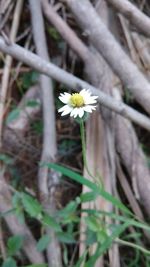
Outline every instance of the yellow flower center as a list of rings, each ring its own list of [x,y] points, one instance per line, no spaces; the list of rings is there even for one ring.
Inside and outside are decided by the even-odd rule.
[[[85,102],[84,104],[84,100],[82,96],[78,93],[74,93],[74,95],[73,93],[70,99],[70,102],[71,106],[76,107],[80,107],[84,106]]]

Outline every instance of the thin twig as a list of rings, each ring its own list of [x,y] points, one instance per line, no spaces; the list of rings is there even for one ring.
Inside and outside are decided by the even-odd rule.
[[[6,251],[6,247],[5,246],[3,234],[1,220],[0,221],[0,248],[3,260],[5,260],[7,256]]]
[[[5,106],[5,102],[7,94],[9,78],[12,62],[12,57],[8,55],[6,57],[4,69],[4,74],[3,74],[1,90],[0,95],[3,100],[3,102],[0,101],[0,148],[2,144],[2,134],[3,118]],[[16,35],[18,30],[21,13],[21,12],[23,5],[23,1],[25,0],[19,0],[21,1],[17,1],[15,10],[14,15],[11,31],[10,36],[10,41],[13,42],[15,41]]]

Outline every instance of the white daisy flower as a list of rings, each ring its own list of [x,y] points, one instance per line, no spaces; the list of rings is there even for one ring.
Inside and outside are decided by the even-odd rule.
[[[86,89],[84,89],[79,92],[81,93],[76,93],[70,94],[65,92],[60,94],[59,98],[65,105],[57,111],[60,112],[62,112],[61,116],[63,116],[69,114],[71,115],[69,116],[76,118],[78,115],[80,119],[81,118],[84,116],[84,113],[90,113],[97,108],[96,107],[96,106],[92,104],[96,104],[98,96],[92,96],[90,91]]]

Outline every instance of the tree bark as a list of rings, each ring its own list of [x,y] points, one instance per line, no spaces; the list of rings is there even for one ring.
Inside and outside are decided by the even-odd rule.
[[[148,81],[126,54],[121,47],[114,37],[99,17],[91,3],[87,0],[78,1],[74,0],[66,0],[67,4],[70,8],[75,16],[79,24],[87,35],[88,35],[91,42],[104,58],[118,77],[120,78],[126,88],[133,94],[136,99],[146,111],[150,113],[150,85]]]

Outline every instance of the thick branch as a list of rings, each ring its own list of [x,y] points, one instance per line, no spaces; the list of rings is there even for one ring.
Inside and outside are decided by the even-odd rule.
[[[63,38],[65,40],[67,40],[67,42],[70,46],[84,62],[87,57],[88,57],[88,49],[76,35],[63,19],[61,19],[61,18],[54,9],[48,2],[48,0],[42,0],[41,2],[43,9],[44,14],[49,22],[50,22],[55,26],[57,30]]]
[[[148,130],[150,130],[150,121],[147,117],[136,111],[120,101],[117,101],[111,97],[100,91],[86,82],[65,71],[51,63],[48,62],[44,60],[38,56],[15,44],[10,45],[8,46],[3,39],[4,38],[0,38],[0,50],[3,52],[8,54],[21,61],[30,66],[38,71],[47,75],[51,77],[57,81],[62,83],[74,90],[78,91],[78,86],[81,86],[83,88],[89,88],[93,94],[97,95],[99,98],[99,102],[104,106],[114,111],[140,125]]]
[[[52,80],[45,75],[41,74],[40,77],[40,83],[42,91],[43,107],[44,134],[43,139],[43,148],[41,160],[42,162],[48,161],[48,162],[55,159],[56,155],[57,148],[56,141],[55,116],[54,104],[53,91]],[[37,53],[40,57],[45,59],[48,63],[50,60],[47,48],[46,39],[44,31],[44,23],[42,13],[41,4],[40,0],[29,0],[32,19],[33,34]],[[41,201],[43,198],[43,205],[47,208],[48,206],[48,211],[52,214],[55,209],[55,202],[54,198],[55,194],[54,193],[57,188],[53,187],[53,195],[48,189],[48,184],[55,184],[54,175],[50,174],[48,167],[43,167],[39,169],[39,188],[41,196]],[[50,267],[61,267],[62,263],[61,262],[61,252],[59,243],[52,229],[47,229],[47,234],[51,235],[51,241],[47,249],[48,262]],[[38,21],[36,20],[38,16]]]
[[[54,104],[52,80],[48,77],[44,75],[40,75],[40,83],[42,91],[43,110],[44,128],[44,140],[43,138],[44,153],[53,158],[55,157],[57,148],[56,147],[56,138],[55,119]],[[44,31],[44,24],[42,15],[41,11],[41,7],[40,0],[29,0],[32,17],[32,20],[33,34],[37,53],[39,56],[48,62],[51,61],[49,57],[46,43],[46,39]],[[37,18],[38,16],[38,20],[37,22]]]
[[[117,10],[119,12],[126,16],[132,24],[133,23],[141,32],[150,37],[150,18],[143,13],[134,5],[129,1],[127,0],[107,0],[108,2],[114,6]]]
[[[89,37],[91,42],[101,54],[114,71],[119,77],[122,81],[125,87],[129,89],[136,99],[143,107],[145,109],[150,113],[150,85],[144,76],[139,70],[135,64],[134,64],[123,50],[112,34],[110,33],[108,29],[99,17],[91,3],[87,0],[78,1],[74,0],[66,0],[68,5],[76,17],[78,22]]]
[[[106,72],[109,78],[110,76],[110,69],[108,72],[108,68],[104,67],[106,68],[103,74],[102,67],[99,61],[99,66],[97,60],[99,60],[100,59],[96,56],[95,55],[95,60],[93,56],[93,61],[91,60],[90,65],[87,65],[86,68],[88,67],[89,71],[88,72],[88,79],[91,74],[93,71],[93,76],[95,73],[95,79],[91,81],[94,82],[94,85],[97,80],[97,78],[98,76],[102,83],[97,86],[103,90],[108,90],[108,88],[112,87],[112,85],[109,80],[108,78],[107,81],[107,85],[106,83],[104,88],[104,84],[103,79],[105,72]],[[145,173],[148,178],[148,173],[149,173],[148,169],[145,164],[144,159],[144,155],[141,149],[141,159],[140,157],[141,163],[143,160],[143,175],[145,175]],[[140,190],[141,199],[144,203],[146,200],[146,196],[145,196],[146,194],[149,200],[149,188],[146,187],[145,194],[144,196],[144,190]],[[115,123],[116,121],[117,123],[120,117],[120,124],[121,124],[120,129],[124,128],[124,124],[126,120],[122,118],[121,119],[120,116],[115,116]],[[117,130],[117,138],[121,139],[120,143],[124,143],[124,135],[122,134],[122,130]],[[126,140],[130,140],[131,144],[132,142],[132,134],[131,136],[129,131],[127,136],[127,133],[125,139]],[[55,23],[56,16],[58,16],[57,14],[53,14],[53,18],[52,23],[54,23],[54,26],[57,27],[57,23]],[[64,37],[67,42],[71,45],[72,44],[68,41],[68,37],[66,33],[64,36]],[[91,58],[91,51],[90,52],[88,48],[87,55]],[[63,27],[65,23],[62,22],[61,27]],[[149,212],[149,210],[146,205],[145,207],[148,212]],[[129,167],[130,166],[126,164],[127,170]],[[96,70],[92,71],[94,67],[95,65],[95,69]],[[64,26],[63,31],[65,31],[66,27],[65,28]],[[126,148],[126,152],[128,155],[128,151]],[[146,183],[147,185],[148,181],[148,179]],[[62,20],[61,18],[58,20]],[[133,127],[132,130],[134,131]],[[48,19],[51,20],[51,19],[52,18]],[[48,5],[47,8],[48,10]],[[140,180],[140,175],[139,178]]]

